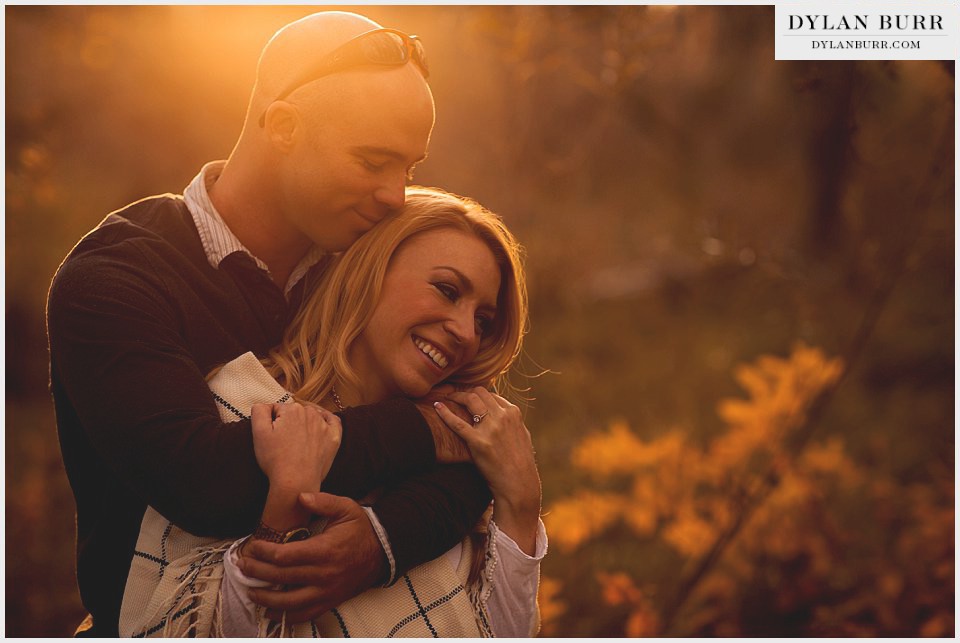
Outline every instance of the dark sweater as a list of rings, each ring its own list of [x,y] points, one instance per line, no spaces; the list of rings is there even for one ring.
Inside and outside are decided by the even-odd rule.
[[[165,194],[140,201],[110,215],[72,250],[53,279],[48,304],[51,378],[62,456],[77,503],[78,579],[82,600],[95,619],[90,635],[115,636],[123,590],[143,514],[148,503],[180,527],[200,536],[237,537],[253,530],[265,502],[267,483],[255,460],[249,421],[223,424],[204,379],[212,368],[250,350],[261,356],[277,344],[303,296],[303,279],[287,301],[280,290],[246,253],[236,252],[225,258],[218,269],[210,266],[183,198]],[[436,466],[431,434],[418,410],[407,400],[395,400],[342,412],[343,440],[323,490],[359,499],[375,486],[388,486],[374,508],[389,537],[399,572],[440,555],[467,533],[489,502],[489,492],[473,466]]]

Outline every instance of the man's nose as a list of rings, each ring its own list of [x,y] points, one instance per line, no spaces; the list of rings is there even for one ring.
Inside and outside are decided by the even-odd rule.
[[[406,177],[405,174],[391,177],[378,186],[374,193],[374,199],[390,209],[398,209],[404,205],[405,200]]]

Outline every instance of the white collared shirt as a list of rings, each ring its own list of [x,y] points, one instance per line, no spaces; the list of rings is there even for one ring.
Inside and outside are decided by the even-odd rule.
[[[208,261],[214,268],[218,268],[225,257],[235,252],[240,251],[250,256],[260,268],[269,274],[269,267],[245,247],[228,226],[210,199],[209,190],[219,177],[226,163],[225,159],[207,163],[184,190],[184,198],[197,230]],[[288,297],[291,290],[305,275],[307,271],[322,259],[326,253],[318,247],[314,245],[294,268],[283,290],[284,295]]]

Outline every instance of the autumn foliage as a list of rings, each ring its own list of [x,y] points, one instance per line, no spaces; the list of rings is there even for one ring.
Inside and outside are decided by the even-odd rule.
[[[955,415],[955,61],[776,61],[773,6],[512,4],[367,6],[348,8],[420,37],[427,47],[437,118],[427,161],[417,166],[416,181],[472,197],[501,215],[525,248],[532,322],[514,384],[530,399],[526,418],[536,449],[551,545],[542,567],[540,605],[546,635],[594,638],[629,634],[783,636],[953,635]],[[75,506],[60,454],[50,395],[44,311],[51,275],[79,238],[115,209],[152,194],[181,191],[206,162],[229,156],[244,122],[260,48],[276,29],[317,9],[308,5],[21,5],[6,8],[6,200],[6,634],[33,637],[69,637],[85,615],[75,577]]]
[[[644,440],[621,420],[587,436],[571,451],[571,464],[593,483],[548,507],[545,519],[553,547],[565,553],[614,545],[608,533],[616,524],[625,527],[630,538],[672,550],[678,563],[672,579],[644,578],[615,569],[595,571],[599,607],[620,615],[623,635],[634,637],[661,635],[739,636],[790,631],[792,622],[801,624],[797,633],[813,636],[953,635],[953,480],[946,474],[936,483],[902,487],[876,469],[854,459],[838,435],[797,443],[813,400],[836,384],[844,368],[840,359],[827,357],[821,350],[798,344],[786,359],[767,355],[735,369],[735,377],[748,397],[722,399],[716,408],[727,429],[703,445],[680,427]],[[562,579],[547,578],[541,596],[545,634],[562,634],[563,614],[572,608],[563,601]],[[688,577],[711,551],[718,554],[693,581]],[[727,539],[730,546],[715,551]]]

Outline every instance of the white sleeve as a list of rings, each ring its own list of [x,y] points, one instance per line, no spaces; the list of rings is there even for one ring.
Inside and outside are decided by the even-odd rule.
[[[489,524],[488,543],[496,550],[487,558],[495,562],[491,582],[492,587],[485,603],[494,634],[498,637],[533,637],[539,629],[539,613],[537,603],[540,562],[547,553],[547,538],[543,522],[538,520],[535,554],[531,557],[524,553],[508,535],[500,530],[492,520]]]
[[[249,599],[247,588],[268,587],[271,583],[245,576],[238,566],[238,549],[250,536],[234,542],[224,556],[223,561],[224,571],[221,586],[221,599],[220,612],[224,638],[248,638],[257,637],[259,631],[258,606]],[[396,567],[385,531],[371,508],[363,507],[383,547],[390,566],[390,583],[396,575]]]
[[[383,549],[387,559],[389,568],[389,577],[382,587],[388,587],[396,580],[397,574],[396,565],[388,537],[378,518],[372,508],[368,506],[361,506],[366,514]]]
[[[249,599],[247,588],[266,587],[271,583],[244,576],[238,567],[238,549],[248,538],[243,538],[233,543],[223,558],[224,571],[221,587],[221,615],[224,637],[233,638],[238,637],[249,638],[257,636],[258,628],[257,606]]]

